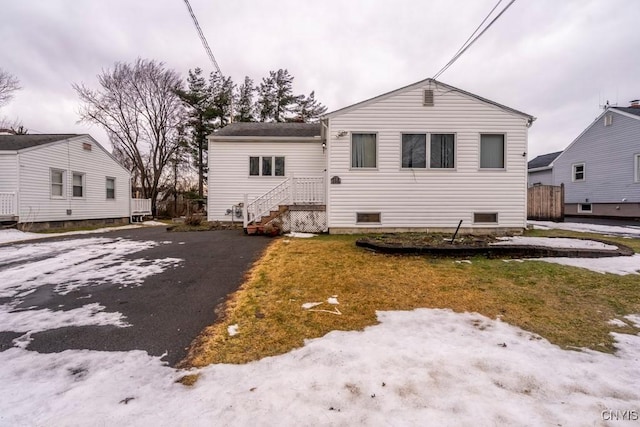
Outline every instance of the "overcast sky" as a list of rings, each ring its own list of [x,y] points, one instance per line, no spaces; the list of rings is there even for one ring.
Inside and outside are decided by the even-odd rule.
[[[190,2],[223,73],[239,83],[247,74],[257,82],[271,70],[287,68],[294,77],[294,91],[308,94],[312,89],[330,111],[433,76],[454,54],[498,0],[275,0],[270,2],[254,0],[191,0]],[[563,149],[598,116],[605,101],[623,106],[640,97],[640,0],[519,0],[438,80],[538,117],[529,132],[529,157]],[[96,126],[77,124],[79,101],[71,85],[75,82],[97,87],[96,75],[118,61],[131,62],[138,57],[161,60],[184,76],[194,66],[213,71],[183,0],[0,0],[3,21],[0,27],[0,67],[18,77],[23,88],[10,104],[0,110],[0,116],[21,120],[31,133],[89,133],[109,148],[105,133]]]

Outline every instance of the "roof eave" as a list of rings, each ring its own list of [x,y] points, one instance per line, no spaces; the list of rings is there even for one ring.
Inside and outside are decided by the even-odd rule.
[[[208,135],[208,139],[212,141],[223,142],[254,142],[258,141],[263,142],[320,142],[321,138],[320,135],[311,137],[273,136],[233,136],[215,135]]]
[[[551,165],[543,167],[533,168],[528,169],[527,171],[530,173],[535,172],[539,172],[553,169],[553,165],[551,163]]]

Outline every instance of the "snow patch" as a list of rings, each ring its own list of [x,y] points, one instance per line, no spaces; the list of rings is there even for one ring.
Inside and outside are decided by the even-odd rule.
[[[549,229],[557,229],[581,232],[586,232],[619,236],[636,237],[640,237],[640,227],[630,226],[613,226],[593,224],[564,222],[560,223],[545,221],[528,221],[528,224],[532,225],[536,229],[548,230]]]
[[[564,258],[558,257],[546,258],[526,259],[529,261],[541,261],[576,267],[588,269],[592,271],[604,274],[609,273],[619,275],[638,274],[640,271],[640,254],[636,254],[632,256],[609,257],[601,258]]]
[[[303,238],[309,238],[317,236],[316,234],[310,233],[294,232],[292,232],[285,235],[286,237]]]
[[[628,324],[623,321],[619,319],[610,319],[607,323],[610,325],[614,326],[623,327],[628,327]]]
[[[235,325],[229,325],[227,329],[229,336],[234,336],[238,334],[238,324],[233,324]]]
[[[460,264],[472,264],[472,261],[470,260],[456,260],[455,263]]]
[[[337,297],[337,295],[333,295],[335,296],[330,297],[327,299],[327,303],[334,305],[338,305],[339,303]]]
[[[610,245],[600,242],[595,241],[569,238],[558,238],[515,236],[514,236],[512,237],[498,237],[499,242],[490,243],[491,245],[498,246],[521,245],[571,249],[591,249],[614,250],[618,250],[617,246]]]
[[[71,350],[60,353],[44,354],[13,348],[0,353],[0,420],[5,425],[205,425],[213,423],[222,425],[279,425],[419,425],[427,422],[432,425],[601,425],[603,409],[620,410],[640,408],[640,336],[613,333],[619,351],[614,355],[587,350],[577,351],[564,350],[533,334],[505,323],[476,314],[438,310],[420,309],[408,312],[377,312],[380,324],[358,331],[333,331],[321,338],[306,341],[304,346],[289,353],[242,365],[220,364],[199,369],[200,378],[194,387],[185,387],[175,381],[186,373],[169,368],[157,357],[151,357],[142,351],[114,352]]]
[[[307,302],[309,303],[304,303],[300,306],[304,309],[310,309],[317,306],[322,304],[322,302]]]

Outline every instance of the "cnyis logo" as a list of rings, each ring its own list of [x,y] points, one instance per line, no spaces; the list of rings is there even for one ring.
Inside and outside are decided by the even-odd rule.
[[[639,412],[638,410],[604,410],[601,414],[603,421],[636,421],[640,419]]]

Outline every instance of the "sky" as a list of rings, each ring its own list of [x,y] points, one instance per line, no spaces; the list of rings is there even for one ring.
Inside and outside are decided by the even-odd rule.
[[[258,82],[272,70],[286,68],[294,77],[294,92],[307,94],[315,89],[316,97],[332,111],[430,77],[445,65],[494,6],[497,0],[327,0],[323,1],[287,0],[268,2],[253,0],[221,1],[189,0],[223,74],[240,83],[246,74]],[[607,102],[627,107],[630,100],[639,98],[640,42],[636,21],[640,15],[640,0],[517,0],[501,18],[438,80],[538,117],[529,132],[529,157],[564,149],[600,114],[602,105]],[[0,0],[3,20],[0,31],[1,68],[19,78],[22,87],[11,103],[0,109],[0,117],[20,121],[32,133],[88,133],[109,148],[107,136],[98,126],[78,123],[79,101],[71,85],[79,82],[97,88],[97,75],[117,62],[133,62],[137,57],[159,60],[185,77],[189,69],[200,67],[209,73],[213,69],[183,0],[82,0]]]
[[[444,309],[419,309],[411,311],[377,311],[379,323],[359,331],[333,331],[320,338],[306,340],[304,346],[284,354],[245,364],[214,364],[190,371],[171,368],[159,357],[140,350],[114,352],[72,349],[56,353],[39,353],[29,349],[35,334],[62,327],[105,326],[124,328],[132,326],[125,315],[94,302],[71,309],[45,310],[34,306],[16,310],[29,294],[55,283],[61,274],[75,279],[71,287],[89,292],[95,286],[153,286],[143,280],[182,263],[172,258],[149,260],[139,254],[150,247],[172,243],[111,238],[108,233],[97,237],[31,243],[0,247],[0,333],[18,334],[11,346],[0,350],[0,425],[37,425],[66,426],[105,425],[133,426],[288,425],[407,425],[470,426],[520,425],[605,426],[636,424],[640,416],[640,337],[633,328],[640,327],[640,316],[632,314],[607,319],[616,347],[615,355],[581,348],[562,349],[538,335],[477,313],[457,313]],[[347,295],[318,295],[317,302],[291,301],[310,317],[342,315],[339,309],[359,304]],[[528,243],[571,248],[598,245],[595,241],[536,237]],[[637,257],[617,257],[630,268],[607,271],[615,275],[637,274],[640,265]],[[638,235],[638,228],[601,226],[600,232]],[[189,388],[175,381],[187,374],[200,374],[198,381]],[[228,328],[229,339],[247,333],[241,322]],[[51,292],[62,295],[72,290],[69,286],[53,286]],[[592,259],[580,268],[592,268]],[[537,223],[552,228],[555,223]],[[12,230],[0,230],[1,236]]]

